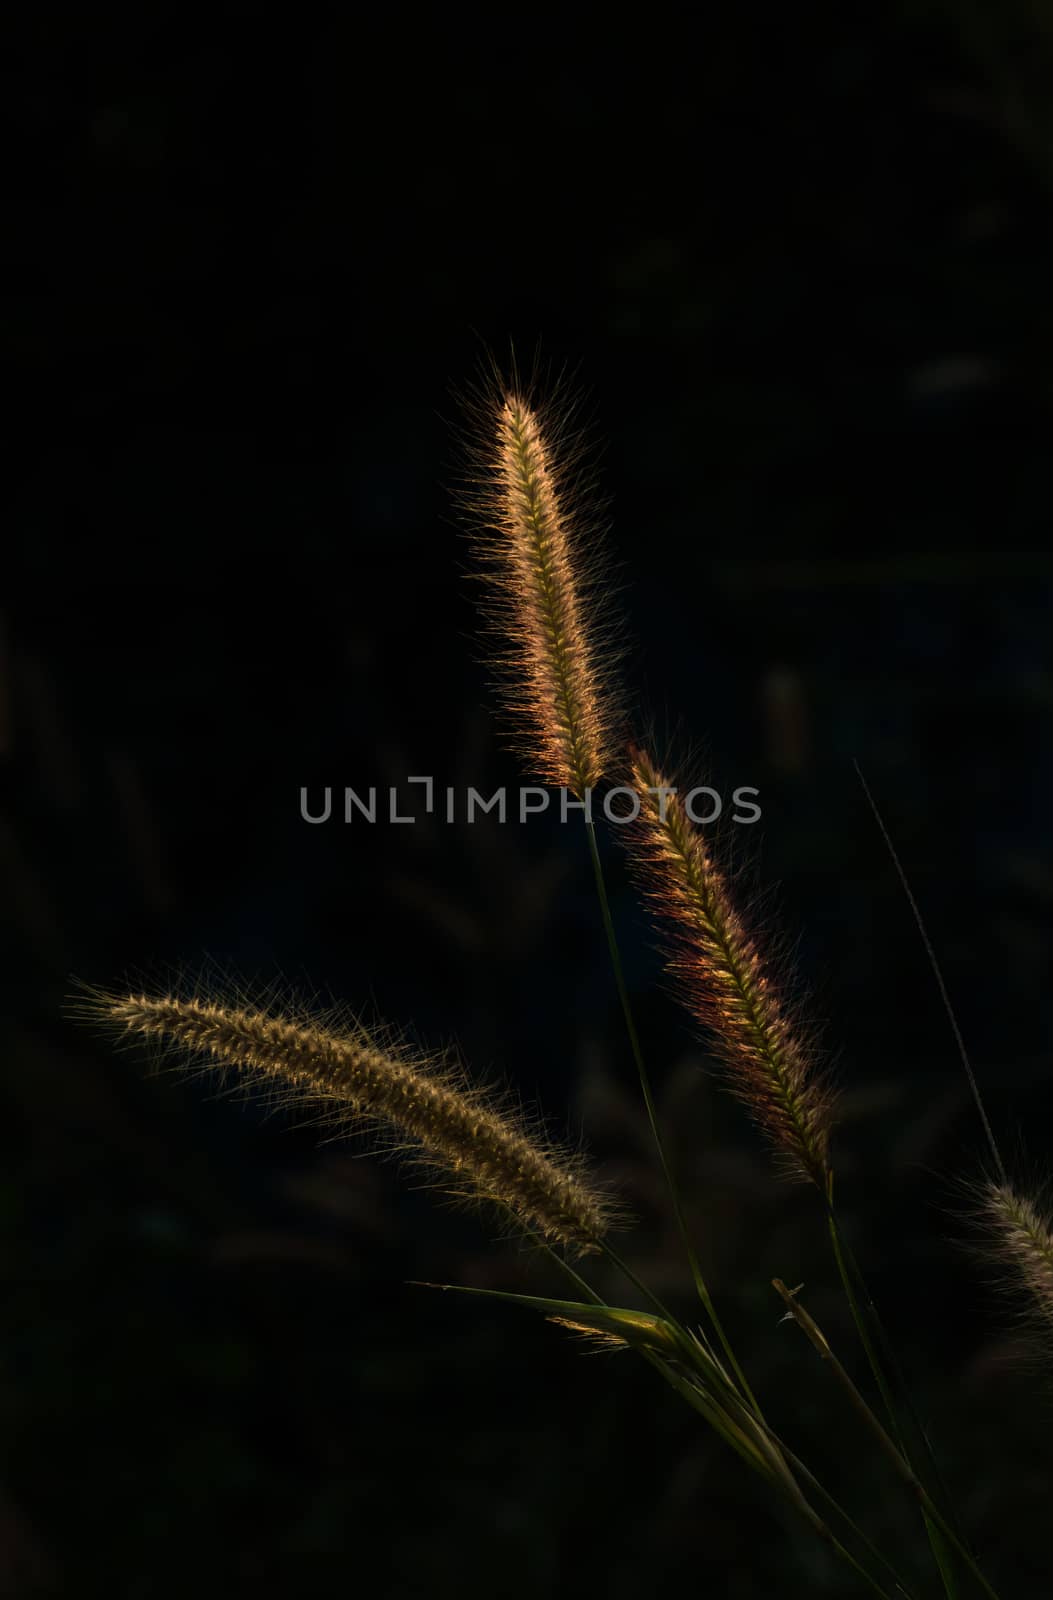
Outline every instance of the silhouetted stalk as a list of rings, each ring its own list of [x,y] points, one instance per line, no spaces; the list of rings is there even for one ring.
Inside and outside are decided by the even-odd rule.
[[[894,1581],[897,1593],[905,1600],[913,1600],[909,1590],[905,1587],[902,1577],[864,1532],[798,1456],[779,1440],[784,1456],[805,1485],[842,1519],[870,1556]]]
[[[901,1600],[914,1600],[897,1571],[877,1549],[850,1515],[802,1461],[791,1451],[762,1419],[758,1418],[760,1426],[774,1450],[844,1523],[876,1563],[886,1570],[894,1581]],[[707,1402],[697,1390],[653,1351],[640,1350],[646,1360],[714,1429],[755,1471],[756,1459],[740,1434],[722,1413],[718,1402]],[[888,1599],[888,1593],[837,1538],[802,1497],[788,1493],[785,1484],[777,1477],[771,1481],[779,1482],[781,1490],[812,1529],[875,1593]],[[547,1255],[595,1305],[604,1306],[606,1302],[569,1263],[540,1235],[531,1231],[526,1236]],[[680,1324],[670,1317],[662,1303],[605,1240],[602,1249],[612,1263],[658,1310],[679,1328]],[[729,1387],[727,1393],[733,1404],[743,1404]]]
[[[853,1320],[888,1419],[900,1449],[909,1462],[910,1457],[890,1387],[867,1324],[869,1315],[889,1360],[911,1421],[920,1439],[941,1496],[953,1516],[950,1496],[925,1429],[913,1405],[902,1373],[899,1368],[857,1261],[842,1233],[833,1204],[833,1175],[831,1171],[827,1193],[828,1226],[835,1260]],[[923,1507],[922,1512],[927,1534],[948,1600],[956,1600],[958,1588],[949,1553],[938,1529]],[[866,1300],[866,1311],[860,1304],[852,1276]]]
[[[976,1560],[935,1503],[924,1484],[917,1476],[906,1455],[885,1429],[833,1351],[825,1335],[780,1279],[772,1281],[788,1309],[790,1315],[809,1339],[832,1375],[894,1469],[917,1500],[925,1516],[955,1551],[990,1600],[999,1600],[998,1595],[979,1567]]]
[[[760,1407],[730,1344],[702,1274],[700,1266],[687,1226],[659,1123],[648,1073],[642,1051],[625,980],[618,942],[612,919],[594,823],[590,818],[585,823],[600,908],[616,985],[649,1122],[697,1294],[743,1391],[758,1417],[762,1417]]]
[[[890,1600],[888,1592],[835,1535],[809,1504],[798,1488],[795,1493],[776,1476],[771,1480],[779,1486],[784,1496],[815,1534],[846,1563],[873,1593]],[[654,1353],[645,1351],[644,1356],[686,1402],[697,1410],[748,1464],[756,1468],[756,1462],[734,1431],[713,1415],[715,1407],[690,1382],[674,1371]],[[812,1483],[849,1527],[853,1528],[865,1544],[869,1543],[829,1493],[808,1473]],[[765,1428],[765,1432],[775,1448],[789,1459],[793,1459],[770,1429]],[[899,1594],[911,1600],[893,1569],[893,1573]],[[882,1558],[878,1558],[884,1566],[888,1565]]]

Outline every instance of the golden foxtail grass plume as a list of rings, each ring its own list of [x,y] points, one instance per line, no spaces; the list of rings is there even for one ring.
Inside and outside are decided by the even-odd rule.
[[[640,798],[640,814],[627,833],[632,860],[645,892],[670,938],[669,969],[678,980],[686,1007],[711,1036],[724,1065],[729,1086],[749,1110],[789,1169],[826,1190],[829,1176],[828,1141],[832,1117],[831,1091],[817,1068],[812,1044],[779,992],[754,939],[732,901],[726,877],[672,785],[646,753],[634,748],[630,753],[630,782]]]
[[[982,1234],[981,1255],[998,1276],[999,1286],[1008,1292],[1022,1313],[1022,1324],[1047,1358],[1053,1349],[1053,1219],[1041,1203],[1004,1180],[986,1179],[980,1187],[974,1213]]]
[[[582,435],[574,426],[574,406],[555,396],[543,405],[514,373],[511,384],[495,377],[469,399],[468,455],[471,461],[463,497],[487,589],[483,610],[495,649],[502,697],[516,750],[539,779],[579,795],[597,785],[610,763],[620,721],[614,686],[616,651],[612,638],[602,559],[602,533],[584,462]]]
[[[582,1254],[596,1248],[611,1222],[612,1207],[575,1152],[555,1146],[521,1116],[472,1084],[447,1058],[420,1059],[398,1041],[378,1039],[345,1017],[331,1026],[328,1018],[297,1018],[205,998],[133,993],[91,995],[80,1009],[122,1034],[157,1041],[164,1051],[221,1068],[234,1068],[247,1081],[275,1092],[282,1101],[311,1106],[342,1131],[365,1126],[395,1131],[430,1168],[446,1174],[448,1194],[494,1203],[551,1240]]]

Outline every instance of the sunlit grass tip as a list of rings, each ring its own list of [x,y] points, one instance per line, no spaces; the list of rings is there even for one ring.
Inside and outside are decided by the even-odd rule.
[[[713,846],[687,812],[683,794],[644,749],[630,748],[628,780],[640,798],[640,815],[630,828],[623,829],[637,875],[667,942],[667,965],[686,1008],[705,1031],[724,1068],[726,1082],[764,1132],[787,1172],[807,1178],[826,1191],[829,1177],[829,1143],[834,1103],[827,1073],[820,1069],[814,1037],[776,980],[773,960],[762,953],[757,934],[750,930],[734,901],[727,872],[718,862]]]
[[[461,400],[466,419],[463,436],[468,463],[459,494],[486,589],[482,609],[494,655],[505,718],[515,749],[537,779],[580,795],[598,784],[610,767],[622,724],[617,668],[620,651],[616,638],[602,512],[577,403],[559,383],[542,399],[537,381],[523,381],[515,369],[507,380],[493,368],[479,387]]]

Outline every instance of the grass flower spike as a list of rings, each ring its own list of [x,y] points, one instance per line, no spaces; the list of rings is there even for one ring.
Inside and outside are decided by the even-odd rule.
[[[612,699],[612,644],[602,620],[605,600],[599,572],[600,529],[585,511],[587,498],[582,477],[582,445],[570,426],[570,413],[535,403],[521,387],[498,385],[473,405],[473,468],[467,500],[488,591],[484,613],[498,648],[497,660],[505,705],[517,749],[539,779],[581,795],[600,781],[610,761],[617,717]]]
[[[1053,1220],[1041,1206],[1006,1182],[989,1180],[981,1191],[979,1218],[985,1237],[984,1255],[999,1272],[1002,1284],[1022,1308],[1024,1324],[1040,1341],[1047,1355],[1053,1345]]]
[[[357,1024],[329,1025],[328,1020],[292,1019],[262,1010],[240,1008],[204,998],[133,995],[93,997],[88,1006],[95,1015],[122,1032],[156,1040],[180,1054],[238,1070],[246,1079],[275,1091],[282,1101],[313,1106],[339,1127],[381,1126],[409,1140],[419,1158],[447,1175],[451,1194],[495,1203],[549,1239],[583,1254],[597,1247],[609,1224],[610,1212],[602,1192],[591,1184],[577,1155],[558,1149],[444,1062],[416,1060],[403,1046],[379,1044]]]
[[[732,1091],[744,1102],[790,1170],[808,1178],[825,1191],[829,1182],[828,1143],[832,1098],[817,1072],[810,1047],[780,996],[755,942],[733,904],[726,881],[698,827],[690,819],[678,795],[648,755],[636,749],[631,754],[631,782],[642,802],[639,816],[630,833],[630,847],[646,892],[671,936],[669,967],[681,984],[686,1006],[716,1042]]]

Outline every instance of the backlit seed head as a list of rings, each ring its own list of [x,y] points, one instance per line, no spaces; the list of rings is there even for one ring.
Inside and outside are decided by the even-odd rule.
[[[339,1130],[369,1127],[395,1135],[400,1153],[408,1153],[440,1175],[443,1191],[460,1198],[493,1202],[533,1229],[579,1253],[594,1250],[612,1222],[613,1207],[576,1152],[555,1144],[521,1114],[465,1079],[463,1072],[448,1058],[422,1058],[391,1037],[379,1037],[349,1017],[313,1017],[200,995],[91,994],[79,1009],[123,1036],[156,1041],[164,1055],[235,1071],[241,1079],[272,1093],[280,1103],[306,1106]]]
[[[545,404],[515,374],[509,383],[495,374],[467,400],[469,469],[460,492],[485,588],[482,609],[494,653],[505,717],[515,748],[538,779],[578,794],[597,785],[610,767],[621,719],[615,686],[617,657],[598,503],[575,418],[575,405],[557,391]]]
[[[641,800],[640,814],[627,833],[632,862],[668,943],[668,965],[686,1007],[706,1031],[722,1062],[729,1086],[749,1110],[789,1170],[825,1188],[829,1179],[828,1143],[832,1117],[832,1094],[818,1069],[808,1035],[775,983],[769,964],[734,903],[727,877],[716,861],[711,845],[688,815],[673,784],[644,750],[631,750],[629,780]]]

